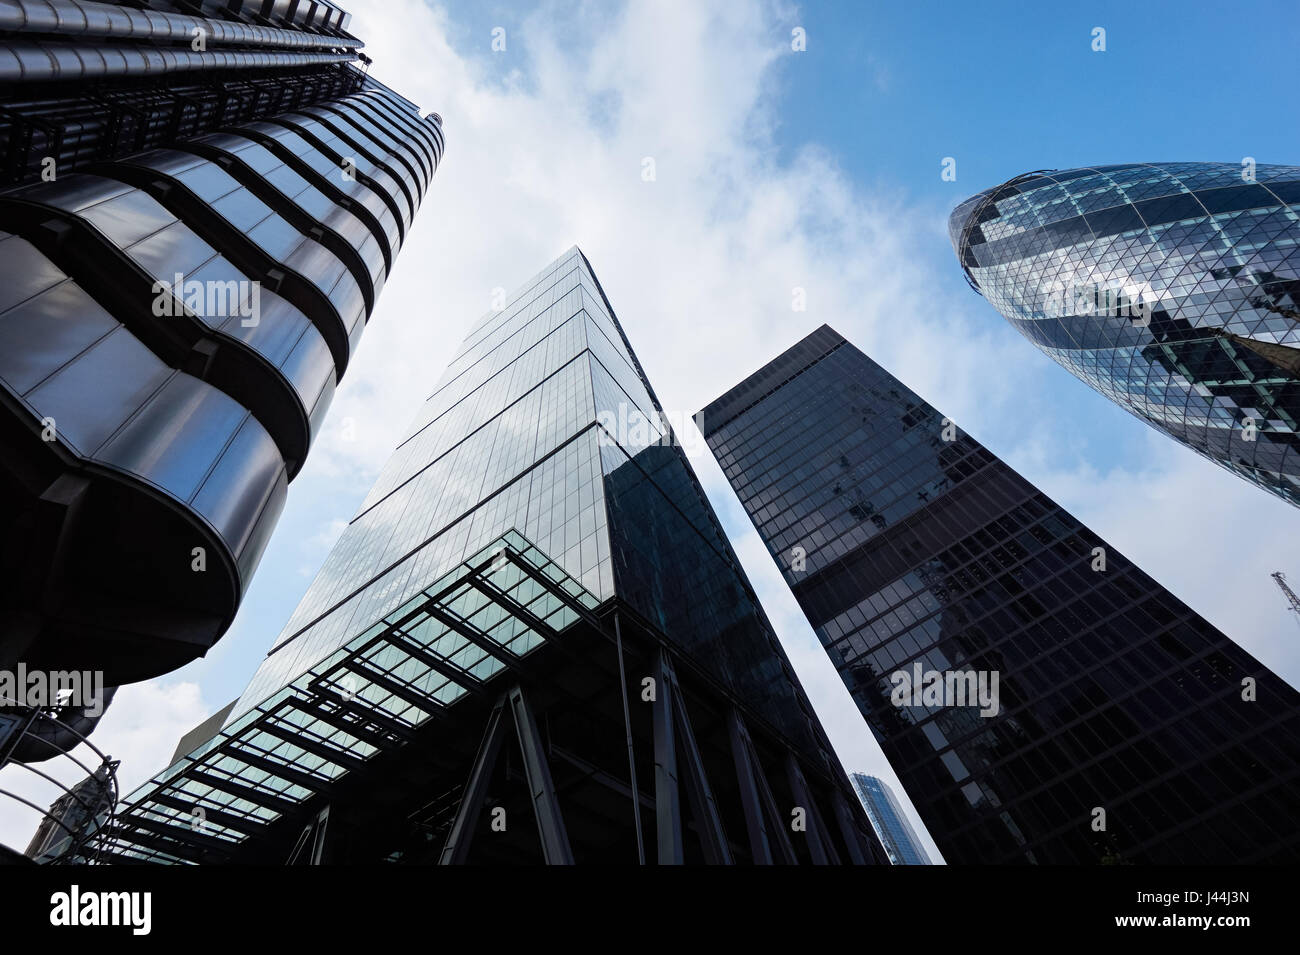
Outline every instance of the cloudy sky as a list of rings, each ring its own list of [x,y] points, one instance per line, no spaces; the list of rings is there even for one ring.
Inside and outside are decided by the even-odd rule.
[[[1202,460],[1111,405],[1041,355],[965,284],[946,239],[946,213],[964,197],[1024,171],[1136,160],[1297,161],[1295,125],[1265,121],[1287,109],[1296,22],[1283,5],[1252,5],[1252,18],[1186,13],[1183,5],[1094,3],[1025,20],[1017,6],[984,5],[960,15],[925,6],[704,2],[446,5],[415,0],[345,0],[379,78],[443,119],[448,151],[311,457],[291,489],[288,505],[235,625],[207,658],[151,684],[122,689],[95,740],[123,761],[124,792],[165,765],[180,734],[238,695],[472,322],[490,307],[493,288],[513,288],[574,243],[589,257],[648,375],[674,421],[684,419],[823,322],[830,324],[1107,538],[1173,592],[1294,684],[1300,683],[1300,629],[1267,574],[1281,568],[1300,580],[1300,512]],[[846,767],[897,782],[712,458],[698,449],[692,459]],[[0,809],[0,841],[24,846],[36,817]],[[1168,70],[1173,56],[1193,60],[1194,93]],[[1106,53],[1089,48],[1095,26],[1107,29]],[[945,157],[956,159],[956,182],[939,177]],[[791,310],[794,288],[806,290],[807,311]],[[806,31],[806,51],[790,48],[795,28]],[[505,50],[491,49],[496,28],[504,30]]]

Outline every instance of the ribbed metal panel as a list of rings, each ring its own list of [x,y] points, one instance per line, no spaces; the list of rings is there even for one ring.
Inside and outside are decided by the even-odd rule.
[[[103,38],[120,38],[134,41],[190,43],[199,29],[206,44],[269,47],[293,50],[320,49],[357,49],[365,44],[354,38],[328,35],[215,19],[76,0],[0,0],[0,30],[21,32]]]
[[[202,5],[206,17],[71,0],[0,0],[0,84],[0,141],[8,142],[6,178],[23,183],[0,194],[0,570],[17,588],[0,606],[0,666],[17,659],[44,666],[103,669],[109,686],[157,676],[205,653],[230,625],[283,505],[288,482],[300,470],[442,155],[442,132],[407,101],[348,65],[360,41],[337,34],[347,21],[333,4],[276,0]],[[178,274],[183,282],[230,287],[261,304],[256,316],[227,312],[170,285]],[[207,49],[190,48],[194,29],[204,30]]]
[[[350,54],[212,50],[197,52],[188,49],[135,47],[127,45],[86,45],[61,41],[14,40],[0,47],[0,82],[13,83],[44,81],[88,80],[124,76],[155,76],[181,72],[244,69],[264,69],[293,66],[310,66],[349,62],[355,58]]]

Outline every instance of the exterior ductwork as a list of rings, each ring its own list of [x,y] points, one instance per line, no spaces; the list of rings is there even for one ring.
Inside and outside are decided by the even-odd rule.
[[[200,52],[183,49],[138,47],[123,45],[86,46],[67,42],[14,41],[0,47],[0,82],[13,83],[65,80],[95,80],[107,77],[152,76],[194,71],[261,69],[346,63],[354,59],[351,54],[236,51],[213,50]]]
[[[182,42],[188,44],[194,39],[196,29],[201,31],[206,44],[269,47],[285,49],[358,49],[365,44],[353,37],[316,34],[265,26],[75,0],[0,0],[0,31],[6,31],[157,42]]]

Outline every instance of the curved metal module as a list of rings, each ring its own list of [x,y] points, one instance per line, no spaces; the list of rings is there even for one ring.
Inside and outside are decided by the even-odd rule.
[[[1075,376],[1153,426],[1229,470],[1300,507],[1300,167],[1225,163],[1137,163],[1025,174],[964,201],[950,214],[949,234],[967,279],[1015,328]]]
[[[0,30],[86,37],[110,37],[157,42],[176,41],[190,42],[196,29],[205,32],[207,43],[309,49],[353,49],[363,45],[356,38],[337,35],[323,35],[253,24],[244,24],[202,17],[78,0],[5,0],[0,6]]]
[[[7,279],[0,286],[0,394],[5,463],[5,519],[14,532],[5,543],[6,575],[16,590],[7,603],[7,638],[29,638],[21,652],[32,667],[103,670],[110,685],[141,679],[183,664],[206,649],[234,613],[244,576],[251,575],[284,501],[286,478],[285,462],[267,431],[249,411],[219,389],[163,361],[26,239],[0,232],[0,259]],[[194,572],[195,548],[201,550],[205,571]]]
[[[12,83],[42,81],[92,80],[110,77],[145,75],[149,76],[203,70],[262,69],[280,67],[348,63],[356,57],[351,53],[299,53],[214,50],[202,52],[170,49],[144,49],[124,44],[86,48],[76,42],[56,41],[43,42],[15,41],[0,47],[0,82]]]
[[[331,5],[268,2],[256,22],[228,9],[224,21],[76,1],[0,3],[0,29],[26,31],[0,49],[0,77],[18,81],[2,119],[18,132],[29,115],[47,138],[57,175],[34,181],[42,158],[34,152],[9,172],[21,185],[0,193],[0,669],[20,660],[30,667],[102,671],[108,687],[158,676],[204,654],[230,624],[441,160],[443,139],[437,114],[422,118],[415,105],[349,65],[361,42],[343,32],[347,16]],[[110,123],[89,124],[76,83],[58,84],[55,112],[41,113],[23,81],[144,71],[157,91],[142,87],[140,77],[108,80],[132,123],[116,125],[118,100],[106,100]],[[177,98],[158,66],[215,76],[201,97]],[[226,72],[231,65],[296,70],[277,99],[266,88],[283,73]],[[219,49],[191,50],[189,30],[210,27],[209,43]],[[159,137],[166,111],[184,100],[170,137]],[[68,146],[77,130],[93,131],[92,147]]]

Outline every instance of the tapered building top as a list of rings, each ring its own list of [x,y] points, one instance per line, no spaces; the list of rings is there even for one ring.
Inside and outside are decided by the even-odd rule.
[[[1248,158],[1241,163],[1136,163],[1025,174],[964,201],[953,212],[948,223],[954,250],[972,286],[1040,349],[1093,388],[1181,443],[1293,504],[1300,502],[1300,167],[1259,164]]]
[[[893,865],[931,865],[929,857],[888,784],[877,777],[854,772],[851,777],[854,786],[882,843]]]
[[[883,855],[801,687],[587,259],[575,246],[528,281],[473,326],[219,732],[193,747],[124,802],[116,851],[159,861],[241,861],[290,848],[308,820],[350,812],[349,829],[368,833],[347,858],[460,861],[883,861]],[[501,763],[505,752],[519,752],[528,787],[515,804]],[[500,833],[486,823],[489,790],[496,806],[530,820]],[[185,831],[186,807],[201,807],[215,825],[199,840]],[[786,836],[795,808],[810,820],[798,836]]]
[[[518,290],[500,310],[492,310],[474,327],[390,459],[238,704],[234,716],[257,702],[510,529],[516,529],[600,600],[622,595],[679,641],[690,643],[729,680],[747,678],[739,662],[751,655],[767,664],[780,650],[696,481],[586,259],[575,246]],[[726,640],[727,621],[699,615],[718,612],[708,603],[709,588],[726,585],[747,608],[732,622],[750,628]],[[794,693],[770,700],[769,717],[805,741],[807,719]],[[698,567],[686,578],[670,571],[670,559]],[[767,673],[758,673],[750,685],[767,693]]]

